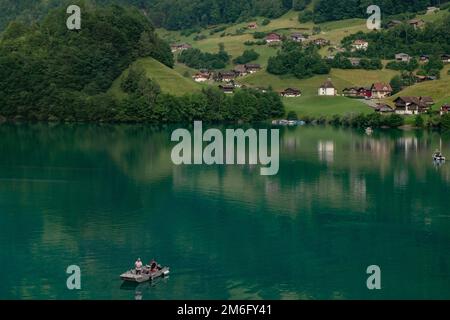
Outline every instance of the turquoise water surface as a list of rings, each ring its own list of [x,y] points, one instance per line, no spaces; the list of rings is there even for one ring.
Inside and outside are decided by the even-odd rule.
[[[355,130],[313,126],[280,129],[280,170],[276,176],[260,176],[259,166],[174,166],[170,159],[172,129],[137,125],[3,124],[0,130],[0,299],[342,299],[413,299],[450,299],[450,163],[437,167],[431,160],[431,153],[441,145],[444,154],[450,157],[450,136],[426,131],[377,131],[371,136]],[[122,285],[119,275],[131,267],[138,256],[146,260],[154,258],[171,268],[171,277],[135,287]],[[374,264],[381,267],[382,290],[369,291],[366,286],[366,267]],[[77,264],[81,269],[81,290],[69,291],[66,286],[66,267]]]

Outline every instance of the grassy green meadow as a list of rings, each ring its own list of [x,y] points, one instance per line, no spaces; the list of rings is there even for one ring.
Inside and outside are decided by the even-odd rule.
[[[176,95],[181,95],[200,90],[203,86],[193,81],[192,78],[183,77],[181,73],[177,72],[178,70],[169,68],[156,60],[152,58],[141,58],[134,62],[130,67],[138,65],[144,68],[148,77],[157,82],[160,86],[162,91]],[[126,95],[121,89],[120,85],[122,80],[128,73],[129,68],[122,73],[122,75],[115,81],[110,89],[110,92],[117,97],[122,97]]]

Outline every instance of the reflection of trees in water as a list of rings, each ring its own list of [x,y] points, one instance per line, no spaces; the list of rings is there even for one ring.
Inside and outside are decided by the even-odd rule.
[[[88,169],[97,168],[109,169],[111,158],[115,163],[126,174],[134,179],[152,180],[152,173],[157,178],[169,175],[171,170],[170,155],[170,133],[159,127],[139,125],[113,125],[49,124],[23,124],[21,125],[0,125],[0,132],[3,139],[5,151],[11,155],[10,159],[19,159],[26,156],[34,161],[32,165],[47,168],[55,167],[80,168]],[[16,141],[20,141],[21,148],[17,148]],[[109,157],[102,157],[105,153]]]
[[[23,227],[20,264],[38,265],[48,261],[47,271],[36,271],[24,276],[21,285],[28,290],[41,290],[49,297],[61,295],[60,290],[45,286],[50,280],[44,281],[39,289],[28,288],[26,284],[58,273],[59,263],[69,264],[74,256],[82,258],[81,265],[90,276],[107,269],[111,276],[99,281],[102,287],[110,288],[117,275],[124,271],[138,254],[162,257],[184,271],[162,291],[154,290],[148,292],[150,297],[190,297],[193,286],[206,297],[217,295],[217,287],[225,289],[222,298],[237,297],[307,297],[320,298],[364,296],[366,289],[353,279],[367,261],[375,260],[390,266],[401,258],[390,256],[394,252],[403,252],[406,260],[411,261],[413,256],[423,256],[431,260],[433,271],[449,264],[448,257],[437,261],[431,252],[433,248],[447,249],[449,224],[439,216],[446,212],[448,188],[447,167],[443,166],[437,172],[431,165],[428,146],[432,147],[436,138],[433,134],[424,134],[405,162],[403,149],[397,144],[406,133],[401,136],[380,135],[376,132],[370,138],[354,131],[309,127],[283,133],[282,137],[295,142],[283,145],[279,174],[273,177],[263,177],[247,166],[173,167],[170,162],[170,130],[155,130],[144,126],[38,125],[0,127],[1,150],[10,156],[1,159],[2,176],[17,177],[19,181],[0,184],[0,191],[8,192],[9,201],[17,206],[1,218],[8,225]],[[333,141],[333,163],[321,162],[317,151],[318,141]],[[418,239],[423,239],[425,232],[430,238],[416,247],[405,244],[405,239],[411,239],[411,232]],[[416,265],[404,278],[426,276],[422,265]],[[37,182],[49,177],[58,182]],[[113,297],[116,293],[112,291],[101,293]],[[44,259],[56,254],[51,262]],[[317,268],[324,271],[318,277]],[[144,299],[148,291],[142,291]]]

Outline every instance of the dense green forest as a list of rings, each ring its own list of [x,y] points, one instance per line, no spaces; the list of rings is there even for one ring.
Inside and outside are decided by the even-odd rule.
[[[218,53],[207,53],[195,48],[191,48],[183,51],[178,58],[178,62],[183,63],[192,68],[201,69],[223,69],[229,61],[230,57],[226,51],[224,50],[224,46],[220,44]]]
[[[445,54],[450,52],[450,16],[447,16],[444,20],[433,23],[428,23],[425,28],[416,30],[412,27],[406,24],[382,31],[375,31],[368,33],[359,32],[344,38],[342,42],[344,47],[350,48],[351,43],[356,39],[362,39],[369,42],[369,46],[366,51],[360,50],[351,54],[355,56],[384,59],[393,59],[396,53],[406,53],[414,56],[418,56],[422,54],[433,55]]]
[[[170,67],[173,67],[173,56],[168,45],[157,37],[151,23],[139,10],[117,6],[83,8],[82,27],[80,31],[69,31],[66,26],[67,15],[64,8],[52,10],[41,24],[26,25],[19,22],[11,23],[0,39],[0,118],[32,120],[71,121],[182,121],[195,119],[212,120],[260,120],[284,114],[283,104],[275,92],[262,93],[252,90],[241,90],[231,97],[226,97],[224,93],[216,88],[181,97],[162,94],[158,84],[146,77],[142,71],[132,69],[121,85],[126,94],[125,98],[119,100],[106,93],[115,79],[137,58],[150,56]]]
[[[225,1],[219,0],[85,0],[86,3],[95,4],[114,4],[131,5],[143,10],[157,26],[161,26],[173,30],[177,30],[200,26],[212,25],[222,23],[229,23],[247,19],[254,16],[277,17],[292,9],[302,10],[312,0],[229,0]],[[8,22],[16,18],[26,21],[32,21],[43,17],[48,10],[57,6],[70,3],[70,1],[60,0],[0,0],[0,29],[4,28]]]
[[[158,27],[162,27],[172,30],[182,30],[195,27],[244,21],[256,16],[262,16],[270,18],[278,17],[290,10],[303,10],[312,0],[176,0],[84,0],[90,4],[112,4],[131,5],[143,10]],[[408,12],[417,12],[423,10],[428,6],[448,2],[448,0],[340,0],[318,0],[309,16],[316,22],[320,22],[359,17],[367,17],[366,10],[369,5],[375,4],[380,6],[383,15],[393,15]],[[71,2],[64,0],[0,0],[0,30],[6,26],[9,21],[18,18],[23,21],[32,21],[43,17],[49,9]]]
[[[386,16],[399,14],[409,12],[417,12],[425,9],[429,6],[436,5],[447,2],[447,0],[365,0],[319,0],[314,8],[313,19],[316,23],[335,20],[339,20],[358,17],[363,18],[367,17],[366,9],[371,5],[378,5],[381,9],[382,15]]]
[[[269,58],[267,69],[268,72],[272,74],[279,75],[292,74],[300,79],[304,79],[320,74],[328,74],[330,71],[330,67],[324,59],[320,56],[316,47],[314,46],[310,46],[303,48],[299,43],[287,41],[283,43],[282,49],[278,52],[276,56]]]

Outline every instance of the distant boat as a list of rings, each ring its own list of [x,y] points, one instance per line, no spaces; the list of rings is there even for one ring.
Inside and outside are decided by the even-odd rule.
[[[306,124],[306,122],[301,120],[287,120],[284,119],[280,120],[274,120],[272,121],[272,125],[290,126],[301,126]]]
[[[433,156],[433,160],[437,162],[444,162],[446,159],[439,150],[438,150],[434,152],[432,158]]]
[[[367,135],[371,135],[373,133],[373,129],[371,127],[367,127],[365,130],[365,131]]]

